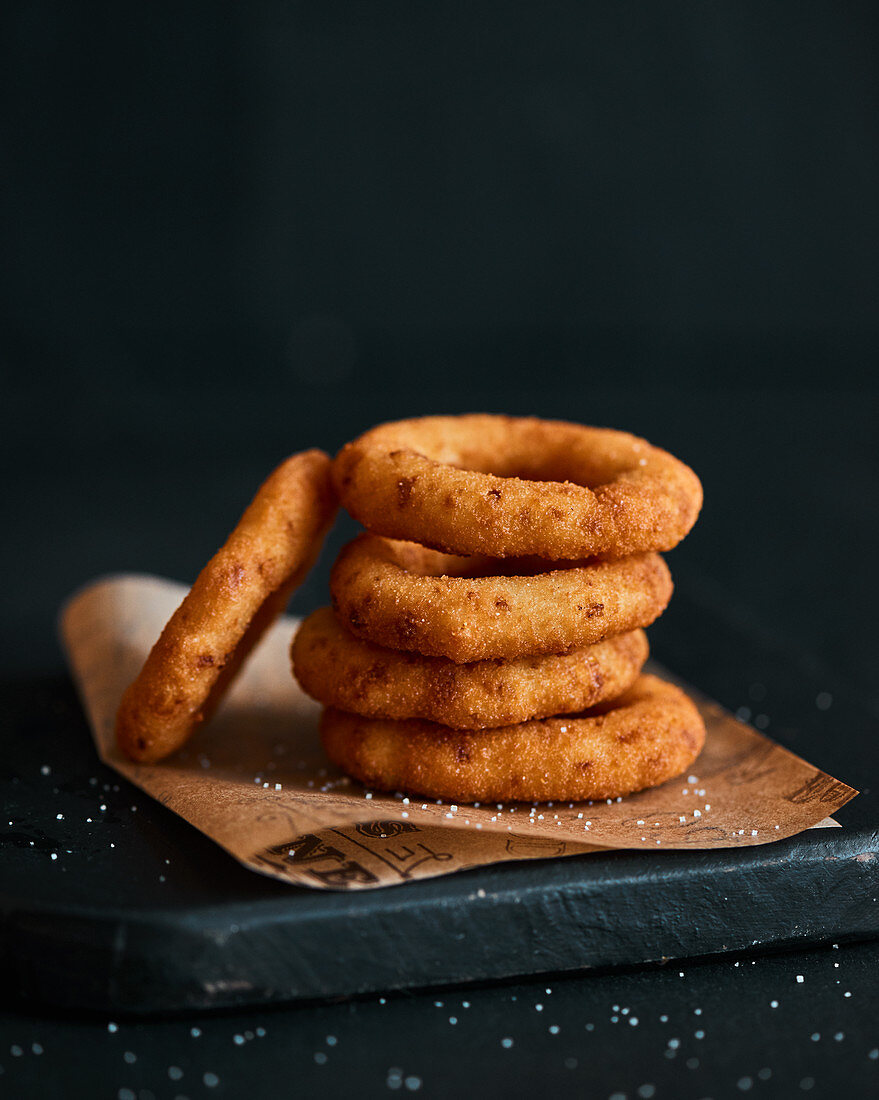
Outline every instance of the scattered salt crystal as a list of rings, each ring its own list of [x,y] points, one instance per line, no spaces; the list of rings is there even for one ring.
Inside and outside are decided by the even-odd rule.
[[[796,980],[798,984],[802,984],[804,981],[804,976],[802,975],[796,975]]]

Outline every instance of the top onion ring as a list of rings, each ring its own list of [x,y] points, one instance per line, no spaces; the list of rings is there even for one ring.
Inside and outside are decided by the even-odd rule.
[[[598,554],[620,556],[647,551],[669,551],[690,531],[702,504],[702,485],[693,471],[673,456],[628,433],[558,421],[479,414],[459,416],[430,416],[379,425],[345,446],[333,463],[333,477],[342,502],[351,515],[376,534],[416,542],[451,553],[514,557],[531,555],[556,560],[570,560]]]

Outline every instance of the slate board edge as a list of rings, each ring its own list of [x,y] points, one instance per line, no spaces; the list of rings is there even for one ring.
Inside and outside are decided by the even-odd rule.
[[[879,936],[879,831],[833,832],[833,837],[799,838],[726,854],[719,871],[715,853],[667,853],[648,871],[627,871],[629,853],[590,857],[553,861],[552,879],[535,886],[527,863],[461,874],[454,889],[435,889],[439,880],[404,889],[327,895],[327,905],[305,913],[280,901],[267,905],[107,914],[4,906],[0,960],[6,990],[25,1000],[62,1008],[135,1015],[231,1008],[490,981],[525,975],[610,967]]]

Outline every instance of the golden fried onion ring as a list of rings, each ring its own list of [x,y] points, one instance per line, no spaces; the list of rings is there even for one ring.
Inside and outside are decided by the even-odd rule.
[[[313,562],[335,514],[337,503],[330,476],[330,458],[320,450],[311,450],[290,457],[267,478],[225,544],[205,566],[182,603],[167,624],[135,681],[125,691],[117,716],[116,732],[119,745],[132,760],[148,763],[157,761],[180,747],[198,725],[209,717],[249,652],[283,608]]]
[[[615,636],[603,642],[559,656],[527,657],[506,661],[488,660],[459,665],[443,657],[429,657],[384,648],[356,638],[342,627],[330,608],[318,609],[303,622],[295,636],[291,653],[295,676],[305,691],[321,703],[365,716],[396,719],[424,719],[454,728],[483,729],[582,710],[623,693],[636,680],[649,653],[646,635],[639,630]]]
[[[331,708],[324,711],[320,731],[327,757],[366,786],[385,791],[401,791],[458,802],[576,800],[614,798],[660,784],[686,770],[696,758],[705,740],[705,726],[694,704],[679,688],[645,674],[621,698],[578,716],[558,717],[480,731],[459,731],[419,720],[399,721],[364,718]]]
[[[458,558],[417,545],[364,534],[343,548],[332,569],[330,585],[336,615],[352,633],[383,647],[446,657],[458,663],[488,659],[564,653],[649,624],[662,613],[672,593],[672,581],[667,567],[660,555],[648,553],[611,561],[569,566],[537,574],[513,576],[473,575],[480,572],[496,573],[500,563],[472,558]]]
[[[343,506],[371,532],[460,554],[479,553],[501,558],[533,555],[554,560],[571,560],[599,554],[618,556],[673,548],[691,529],[702,504],[702,484],[690,468],[671,455],[628,433],[565,422],[482,414],[458,416],[432,416],[382,424],[345,446],[334,461],[333,475]]]

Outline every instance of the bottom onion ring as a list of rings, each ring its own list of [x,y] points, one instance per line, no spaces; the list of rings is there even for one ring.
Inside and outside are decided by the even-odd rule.
[[[673,587],[668,567],[658,554],[646,553],[615,560],[570,564],[547,571],[546,561],[455,557],[414,544],[363,534],[342,549],[331,571],[330,587],[336,613],[352,633],[384,647],[449,658],[459,664],[487,659],[564,653],[652,623],[665,610]]]
[[[330,608],[321,608],[306,619],[297,632],[291,651],[295,676],[309,695],[325,704],[368,717],[398,719],[424,719],[454,728],[473,729],[510,725],[533,719],[582,710],[623,693],[635,681],[649,653],[646,635],[639,629],[560,656],[527,657],[507,661],[489,660],[459,665],[448,659],[386,649],[354,637],[341,626]]]
[[[660,784],[686,771],[701,750],[705,737],[705,726],[694,704],[680,689],[653,676],[643,675],[622,697],[582,715],[533,721],[483,731],[456,731],[424,721],[398,721],[363,718],[328,707],[321,719],[321,739],[330,760],[368,787],[388,791],[402,791],[459,802],[502,801],[590,800],[618,797]]]
[[[166,625],[139,674],[123,695],[116,721],[116,736],[121,749],[134,761],[152,763],[170,754],[184,743],[197,726],[210,716],[249,652],[278,615],[313,562],[335,514],[337,503],[330,479],[330,459],[323,451],[311,450],[290,457],[267,478],[224,545],[204,567],[183,602]]]

